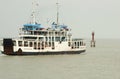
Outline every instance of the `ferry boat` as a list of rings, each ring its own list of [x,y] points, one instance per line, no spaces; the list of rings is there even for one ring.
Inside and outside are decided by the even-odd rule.
[[[51,25],[51,27],[47,28],[44,27],[40,24],[35,21],[34,11],[32,16],[33,18],[32,22],[28,23],[29,24],[24,24],[22,28],[18,29],[20,30],[19,37],[17,38],[3,38],[1,41],[0,39],[1,43],[0,49],[3,54],[10,55],[42,55],[59,54],[79,54],[86,51],[86,47],[85,42],[84,40],[79,38],[77,39],[72,38],[72,35],[71,30],[68,26],[64,25],[60,25],[58,22],[58,17],[59,13],[57,11],[57,23],[53,22]]]

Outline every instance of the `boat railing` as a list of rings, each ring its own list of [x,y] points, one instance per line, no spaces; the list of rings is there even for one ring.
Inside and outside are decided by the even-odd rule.
[[[67,32],[63,30],[62,31],[48,30],[23,30],[23,28],[20,28],[19,35],[38,35],[51,36],[67,36]]]
[[[63,33],[59,34],[51,33],[50,34],[46,33],[35,33],[26,32],[22,33],[19,33],[19,35],[37,35],[50,36],[67,36],[67,34],[61,34]]]
[[[77,45],[77,47],[81,46],[85,46],[86,45],[84,41],[84,39],[72,39],[71,43],[72,45],[72,47],[76,47]]]
[[[72,41],[83,41],[85,39],[81,39],[75,38],[77,39],[72,39]]]

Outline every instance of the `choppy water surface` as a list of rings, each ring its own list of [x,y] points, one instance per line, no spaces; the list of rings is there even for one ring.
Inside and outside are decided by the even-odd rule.
[[[1,54],[0,55],[0,79],[120,79],[120,40],[97,40],[96,43],[97,46],[94,48],[87,47],[87,51],[85,53],[73,55],[49,55],[27,56],[8,56]]]

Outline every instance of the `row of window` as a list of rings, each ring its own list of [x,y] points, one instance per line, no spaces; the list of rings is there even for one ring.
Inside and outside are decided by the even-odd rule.
[[[68,34],[65,32],[42,32],[34,31],[26,32],[25,30],[24,34],[29,35],[29,34],[32,35],[56,35],[60,36],[61,35],[66,36]]]
[[[84,44],[84,43],[80,41],[81,42],[75,42],[74,45],[77,46],[83,46]]]
[[[46,41],[55,41],[53,40],[58,41],[65,41],[65,37],[48,37],[50,38],[46,37]]]
[[[54,47],[54,42],[34,42],[22,41],[18,41],[18,46],[23,47],[21,46],[28,47],[33,47],[34,45],[34,49],[35,48],[39,47],[37,48],[42,47],[52,47],[50,46]],[[16,41],[13,41],[14,46],[16,46]]]
[[[64,37],[45,37],[45,41],[55,41],[53,40],[58,41],[65,41],[66,38]],[[36,37],[23,37],[23,39],[29,39],[36,40],[38,38]],[[42,41],[44,41],[44,37],[39,37],[38,39]]]
[[[68,42],[68,46],[72,46],[71,45],[74,46],[75,47],[84,46],[84,44],[81,40],[80,42],[74,42],[73,45],[72,44],[71,42]]]

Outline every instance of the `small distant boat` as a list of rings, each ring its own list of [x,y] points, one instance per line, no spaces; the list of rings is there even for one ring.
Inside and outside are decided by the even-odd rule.
[[[35,21],[34,12],[33,13],[33,21],[27,24],[24,24],[22,28],[20,28],[19,38],[4,38],[1,40],[0,40],[2,44],[1,43],[0,49],[3,54],[10,55],[40,55],[57,54],[81,54],[79,53],[84,52],[86,51],[86,47],[85,43],[83,39],[74,39],[72,38],[71,29],[67,27],[69,26],[63,25],[59,25],[58,21],[58,17],[59,13],[57,11],[57,23],[53,22],[50,28],[46,28],[40,24]]]

